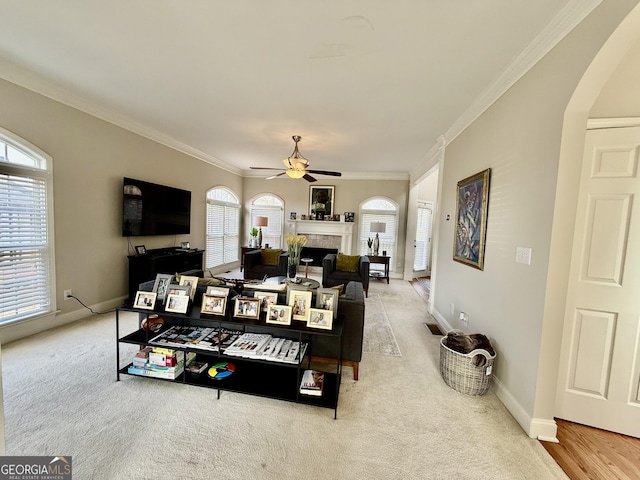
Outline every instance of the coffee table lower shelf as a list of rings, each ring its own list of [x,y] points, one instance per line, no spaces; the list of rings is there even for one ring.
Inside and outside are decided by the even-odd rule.
[[[242,359],[244,358],[216,357],[208,361],[210,366],[221,361],[232,363],[235,367],[235,372],[228,377],[218,380],[209,377],[206,370],[199,374],[187,372],[181,374],[175,380],[171,380],[148,376],[146,378],[214,389],[218,390],[218,398],[220,398],[220,392],[226,391],[247,394],[303,404],[333,409],[337,417],[337,391],[340,380],[335,373],[325,372],[323,392],[321,396],[308,395],[299,393],[300,378],[298,372],[302,373],[304,369],[298,369],[293,365],[289,368],[282,368],[282,364],[278,364],[279,369],[273,365]],[[143,376],[129,373],[128,369],[132,364],[120,369],[119,373],[135,377]]]

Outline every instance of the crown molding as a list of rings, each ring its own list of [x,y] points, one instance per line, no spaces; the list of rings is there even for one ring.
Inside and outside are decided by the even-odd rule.
[[[507,68],[498,79],[489,86],[451,126],[444,135],[447,144],[451,142],[479,117],[556,45],[580,23],[600,4],[603,0],[573,0],[562,9],[559,13],[536,37]]]
[[[0,77],[11,83],[39,94],[65,105],[83,112],[146,138],[170,148],[217,167],[233,174],[241,175],[240,169],[157,131],[133,121],[81,96],[72,93],[68,90],[29,71],[5,59],[0,58]]]

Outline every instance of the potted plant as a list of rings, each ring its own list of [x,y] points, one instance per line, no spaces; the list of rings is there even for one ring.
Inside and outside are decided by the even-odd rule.
[[[257,240],[258,232],[259,234],[258,228],[254,227],[250,230],[250,239],[249,246],[252,247],[256,247],[257,245]]]

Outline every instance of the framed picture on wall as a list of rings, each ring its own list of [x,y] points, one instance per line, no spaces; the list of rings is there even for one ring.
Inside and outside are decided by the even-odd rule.
[[[309,209],[309,213],[317,218],[321,213],[322,219],[326,216],[332,216],[333,212],[333,207],[335,203],[335,186],[310,186]]]
[[[484,264],[485,243],[488,208],[490,176],[490,168],[462,180],[457,183],[456,206],[456,219],[453,252],[453,260],[483,270]]]

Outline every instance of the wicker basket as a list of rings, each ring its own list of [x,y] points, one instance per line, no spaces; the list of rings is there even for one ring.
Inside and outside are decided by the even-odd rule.
[[[446,384],[457,391],[466,395],[483,395],[488,390],[492,374],[493,363],[496,355],[491,355],[487,350],[481,349],[477,349],[467,354],[463,354],[448,348],[445,344],[447,337],[445,336],[441,339],[440,354],[440,372]],[[474,359],[477,355],[481,355],[485,357],[486,361],[481,365],[477,367],[474,363]]]

